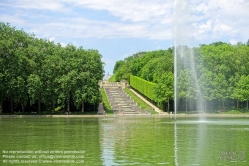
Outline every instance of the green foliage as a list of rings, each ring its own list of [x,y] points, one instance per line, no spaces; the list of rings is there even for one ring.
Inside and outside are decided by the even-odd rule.
[[[79,109],[81,107],[83,112],[84,107],[84,103],[89,103],[94,104],[100,102],[101,96],[99,91],[98,80],[103,79],[103,63],[101,60],[101,56],[97,50],[90,49],[86,50],[81,47],[78,48],[70,44],[65,47],[45,39],[38,39],[33,36],[26,33],[22,30],[17,30],[8,24],[0,23],[0,102],[1,106],[5,101],[10,101],[10,109],[12,113],[20,107],[24,111],[25,106],[30,106],[37,104],[39,114],[41,110],[41,105],[54,111],[57,106],[67,106],[67,110],[70,111],[70,106],[72,105]]]
[[[122,66],[125,62],[121,60],[116,62],[113,70],[113,74],[115,74],[117,70],[121,67],[122,67]]]
[[[200,75],[199,80],[203,94],[203,99],[211,101],[216,100],[222,101],[224,109],[224,102],[231,98],[236,99],[242,101],[238,95],[238,89],[237,85],[242,75],[249,75],[249,69],[248,71],[249,65],[248,63],[249,59],[249,50],[247,46],[243,44],[232,45],[224,43],[217,43],[219,44],[203,45],[200,48],[200,58],[199,56],[200,63],[199,67],[200,71]]]
[[[242,75],[240,79],[236,86],[232,95],[232,97],[240,101],[247,101],[247,105],[246,109],[248,110],[248,106],[249,94],[249,75],[247,76]]]
[[[145,96],[149,98],[150,99],[155,101],[155,99],[154,88],[156,84],[145,80],[141,78],[136,76],[130,75],[130,83],[131,87],[132,87],[137,90]]]
[[[124,59],[124,61],[119,61],[114,65],[119,67],[115,67],[116,81],[125,80],[129,81],[130,77],[130,75],[135,75],[152,82],[157,82],[157,79],[162,76],[161,75],[162,73],[170,71],[173,72],[173,54],[171,49],[167,50],[159,50],[147,52],[140,52],[133,55]]]
[[[60,106],[59,106],[55,108],[55,111],[59,111],[63,108]]]
[[[168,72],[170,73],[165,73],[159,80],[158,78],[158,83],[156,84],[154,89],[155,97],[155,101],[162,103],[167,102],[167,111],[169,112],[170,103],[169,103],[174,97],[174,76],[172,72]]]
[[[187,56],[184,58],[191,58],[190,62],[194,62],[195,66],[193,68],[193,64],[179,60],[177,68],[177,96],[181,102],[185,102],[185,109],[192,109],[196,108],[195,101],[200,98],[202,103],[209,105],[209,110],[224,109],[227,107],[235,108],[233,105],[233,99],[237,100],[237,108],[243,108],[248,107],[248,101],[245,96],[246,87],[241,85],[242,83],[242,76],[248,77],[249,73],[249,51],[248,42],[245,44],[239,42],[235,45],[229,44],[222,42],[213,42],[215,43],[199,45],[201,47],[191,48],[187,46],[181,46],[177,53],[182,56]],[[170,48],[167,50],[160,50],[138,53],[126,58],[122,61],[122,65],[116,64],[121,67],[116,68],[116,80],[118,81],[124,79],[130,81],[132,87],[133,87],[150,99],[156,102],[160,105],[168,105],[173,99],[173,82],[174,56],[173,56],[175,48]],[[148,93],[148,87],[144,86],[150,83],[144,83],[147,81],[151,82],[155,83],[154,92],[154,96]],[[138,79],[133,80],[135,75],[146,81],[142,81]],[[199,87],[195,88],[198,83]],[[193,69],[197,72],[192,72]],[[184,52],[184,55],[180,52]],[[241,101],[241,107],[239,105]],[[179,108],[182,110],[183,107]]]
[[[240,114],[241,112],[237,110],[231,110],[224,113],[228,114]]]

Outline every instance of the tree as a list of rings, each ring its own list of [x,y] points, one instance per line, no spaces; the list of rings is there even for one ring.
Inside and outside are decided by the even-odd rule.
[[[167,110],[169,114],[170,100],[174,98],[174,76],[172,72],[168,72],[170,73],[165,73],[158,81],[158,82],[155,87],[154,91],[156,96],[155,97],[157,102],[162,102],[167,101]]]
[[[3,79],[4,81],[3,75],[4,74],[0,73],[0,114],[2,114],[3,103],[4,93],[4,86]]]
[[[211,94],[212,98],[219,99],[217,100],[222,101],[222,106],[224,110],[225,108],[225,102],[229,97],[230,92],[229,91],[229,86],[228,82],[225,77],[224,74],[218,73],[219,74],[215,74],[213,79],[212,84],[211,82],[213,88],[212,89]]]
[[[41,112],[41,104],[45,108],[52,107],[52,112],[54,112],[56,106],[67,106],[68,111],[70,111],[70,104],[74,104],[78,109],[80,104],[84,108],[84,102],[94,103],[95,104],[99,102],[98,81],[102,79],[104,71],[103,68],[104,63],[101,60],[101,55],[98,51],[93,49],[85,50],[81,47],[78,48],[70,44],[63,48],[60,44],[55,44],[46,39],[38,39],[31,35],[26,33],[22,30],[16,30],[15,28],[11,28],[9,24],[0,23],[0,105],[0,114],[3,110],[3,105],[9,104],[11,113],[18,109],[24,111],[27,104],[32,105],[37,105],[38,114]]]
[[[116,72],[125,62],[121,60],[120,60],[116,62],[113,70],[113,74],[117,73]]]
[[[246,109],[248,110],[248,106],[249,94],[249,75],[245,76],[244,74],[240,79],[236,86],[236,88],[235,88],[232,96],[234,97],[232,98],[238,99],[240,101],[246,101],[247,103]]]
[[[63,74],[63,69],[66,65],[63,59],[64,49],[59,45],[53,46],[53,43],[50,43],[50,48],[52,49],[53,47],[53,51],[49,53],[46,53],[49,55],[45,57],[45,58],[42,64],[41,76],[43,84],[43,89],[44,89],[41,96],[42,96],[43,100],[47,105],[51,105],[52,114],[54,111],[55,113],[55,108],[57,104],[61,107],[64,103],[62,105],[61,101],[59,104],[58,101],[59,95],[61,91],[61,85],[58,81],[58,80]]]
[[[205,112],[206,110],[207,101],[212,101],[214,99],[212,95],[212,91],[214,87],[212,86],[213,78],[214,77],[213,72],[206,70],[208,69],[203,68],[201,72],[202,74],[200,76],[199,81],[201,92],[202,98],[204,102],[204,108]]]
[[[248,41],[246,43],[247,46],[249,46],[249,38]]]
[[[194,84],[192,79],[190,78],[192,77],[191,74],[192,74],[189,70],[185,69],[186,70],[180,70],[179,73],[177,83],[177,97],[185,100],[185,110],[187,113],[188,109],[188,100],[190,99],[194,99],[196,93],[196,89],[194,88]]]
[[[41,94],[42,94],[44,90],[42,85],[43,85],[41,80],[39,76],[35,74],[31,74],[28,78],[27,83],[28,81],[28,92],[30,100],[30,103],[33,104],[38,100],[38,113],[42,112],[41,111],[40,103],[41,99]]]

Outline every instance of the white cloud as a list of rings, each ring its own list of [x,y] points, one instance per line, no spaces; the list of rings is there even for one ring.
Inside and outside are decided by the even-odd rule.
[[[88,8],[96,10],[105,10],[124,21],[131,21],[136,22],[145,21],[154,22],[166,15],[174,13],[172,11],[173,4],[172,1],[168,1],[168,2],[161,0],[152,1],[148,0],[142,0],[144,1],[138,0],[137,1],[131,0],[122,1],[118,0],[110,0],[106,1],[98,0],[83,0],[85,1],[78,0],[74,0],[74,3],[81,6],[85,8]]]
[[[14,1],[10,1],[5,3],[1,2],[0,5],[2,6],[18,8],[29,9],[45,10],[49,10],[56,11],[64,9],[64,5],[65,6],[62,2],[63,1],[57,0],[52,0],[54,1],[48,0],[42,0],[38,1],[30,0],[16,0]]]
[[[55,38],[54,37],[50,37],[48,40],[51,42],[55,40]]]
[[[171,27],[168,27],[168,29],[164,29],[167,27],[162,27],[158,25],[149,26],[148,24],[142,23],[131,23],[127,24],[122,22],[115,23],[117,22],[97,21],[88,19],[86,18],[80,17],[78,18],[64,18],[60,20],[52,22],[42,24],[39,26],[35,27],[30,30],[36,34],[42,34],[46,37],[50,37],[52,33],[52,35],[56,37],[64,37],[69,36],[73,38],[87,38],[91,37],[104,38],[129,38],[127,37],[135,38],[139,38],[162,39],[171,39]]]
[[[238,43],[239,42],[235,39],[230,39],[230,41],[229,42],[234,45]]]
[[[90,37],[105,38],[146,38],[159,40],[170,39],[172,38],[172,32],[171,30],[173,9],[172,6],[172,1],[166,2],[161,0],[151,1],[146,0],[144,1],[137,1],[129,0],[125,1],[115,0],[104,1],[96,0],[61,0],[63,1],[56,0],[52,2],[47,0],[39,1],[34,1],[28,0],[24,1],[20,0],[16,0],[16,3],[11,4],[6,2],[4,5],[12,8],[23,10],[24,14],[29,9],[36,10],[36,20],[41,19],[42,22],[38,25],[28,21],[34,14],[34,13],[25,17],[28,24],[34,24],[29,26],[34,34],[41,34],[46,38],[52,35],[56,37],[65,36],[84,38]],[[93,20],[93,18],[87,18],[84,13],[81,13],[80,10],[84,11],[84,9],[96,10],[105,11],[116,18],[115,22],[107,19],[101,20]],[[68,11],[68,17],[66,18],[50,14],[47,19],[37,13],[40,11],[46,11],[57,12]],[[80,8],[78,14],[74,9],[74,7]]]
[[[21,18],[20,17],[20,16],[16,14],[16,15],[1,14],[0,15],[0,19],[1,17],[0,22],[3,22],[8,23],[6,22],[11,23],[17,25],[23,25],[25,24],[25,20]]]
[[[249,35],[249,31],[247,30],[249,26],[249,22],[247,21],[249,17],[249,1],[237,0],[218,0],[220,1],[214,0],[183,0],[176,4],[177,9],[176,12],[176,18],[179,20],[175,20],[177,32],[175,35],[180,40],[179,43],[186,41],[196,40],[200,42],[204,41],[211,39],[214,41],[219,40],[226,38],[236,38],[241,41],[245,41]]]
[[[124,1],[116,0],[110,0],[106,1],[100,0],[55,0],[51,2],[50,0],[35,1],[31,0],[17,0],[10,2],[0,2],[0,7],[9,8],[9,11],[16,11],[11,14],[4,13],[0,14],[0,21],[13,23],[13,25],[26,26],[29,32],[33,32],[41,36],[48,38],[52,36],[57,39],[61,37],[80,38],[144,38],[156,40],[169,40],[173,38],[172,31],[174,22],[176,26],[177,34],[173,34],[178,38],[202,41],[209,39],[218,40],[225,37],[236,38],[240,40],[246,40],[249,35],[248,29],[249,25],[248,19],[249,17],[249,1],[241,0],[189,0],[178,0],[176,4],[175,17],[174,19],[174,5],[172,0],[128,0]],[[88,11],[103,11],[114,17],[109,19],[105,16],[101,19],[90,18],[84,12],[87,8]],[[47,10],[49,14],[45,15]],[[32,21],[35,19],[37,22]]]
[[[66,44],[62,42],[60,42],[60,44],[62,47],[66,47],[67,44]]]

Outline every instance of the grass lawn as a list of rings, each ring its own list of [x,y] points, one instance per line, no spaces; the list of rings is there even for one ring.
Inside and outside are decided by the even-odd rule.
[[[144,110],[148,110],[152,113],[150,114],[159,114],[153,109],[146,103],[140,98],[132,92],[129,88],[125,88],[124,90],[137,104]]]
[[[106,114],[113,114],[113,111],[112,110],[109,102],[105,92],[103,87],[102,89],[101,87],[101,93],[103,105],[106,112]]]
[[[227,110],[229,111],[221,112],[219,113],[221,114],[249,114],[249,112],[247,111],[231,110]]]

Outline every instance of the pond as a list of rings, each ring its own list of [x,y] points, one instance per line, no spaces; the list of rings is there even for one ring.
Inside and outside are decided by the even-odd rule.
[[[219,165],[248,165],[249,155],[249,118],[209,118],[201,121],[193,118],[179,118],[175,123],[174,119],[158,117],[143,117],[121,116],[119,117],[65,118],[0,118],[0,148],[1,165],[103,165],[177,165],[181,166],[198,165],[202,166]]]

